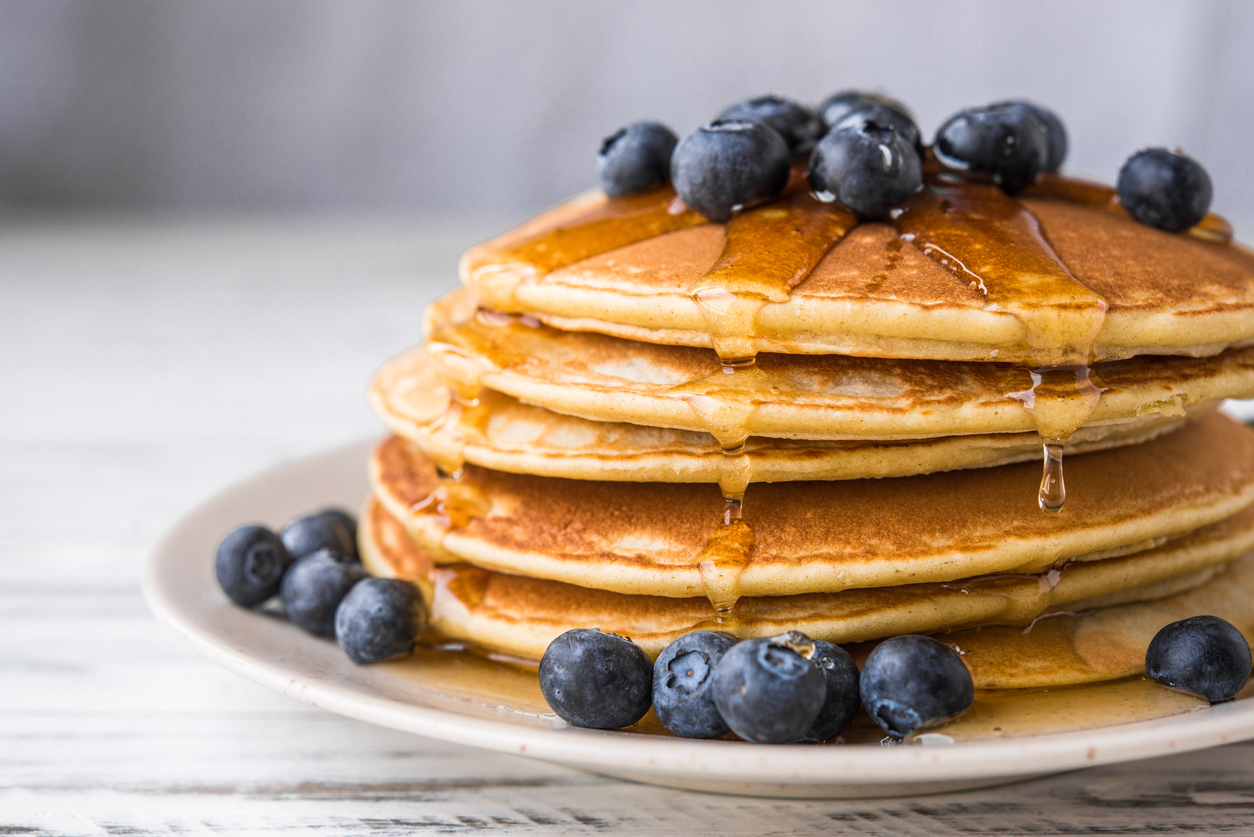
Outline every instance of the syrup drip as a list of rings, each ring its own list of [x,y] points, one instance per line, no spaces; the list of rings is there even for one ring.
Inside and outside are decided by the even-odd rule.
[[[440,472],[433,488],[425,498],[414,503],[409,510],[413,516],[431,516],[446,532],[450,529],[464,527],[472,520],[487,515],[492,503],[482,491],[462,480],[462,470],[451,473]]]
[[[1038,495],[1039,506],[1048,513],[1058,513],[1065,503],[1062,452],[1067,439],[1091,417],[1102,391],[1089,383],[1088,361],[1108,308],[1104,300],[1070,273],[1046,241],[1034,216],[992,183],[954,182],[930,175],[927,188],[908,199],[893,220],[901,236],[985,296],[987,309],[1008,311],[1025,325],[1028,353],[1041,367],[1031,373],[1034,385],[1027,391],[1011,394],[1028,408],[1043,442],[1043,476]],[[1061,369],[1063,379],[1072,372],[1074,386],[1057,386],[1053,380],[1047,393],[1037,393],[1043,381]]]
[[[858,223],[855,215],[841,204],[823,203],[806,192],[804,178],[795,178],[793,184],[776,200],[736,215],[727,222],[723,251],[714,266],[688,289],[704,316],[713,347],[724,363],[743,362],[755,356],[756,315],[765,304],[787,302],[791,290],[806,278],[827,252]]]
[[[739,579],[749,561],[755,538],[753,531],[744,519],[733,519],[717,528],[697,557],[696,561],[706,596],[714,609],[718,623],[722,624],[731,616],[733,608],[741,596]]]

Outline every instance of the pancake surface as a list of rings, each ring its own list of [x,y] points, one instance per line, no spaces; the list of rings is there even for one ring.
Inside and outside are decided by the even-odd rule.
[[[922,584],[835,593],[742,599],[733,618],[717,624],[706,600],[627,595],[458,565],[435,568],[401,523],[376,501],[368,506],[361,530],[362,557],[373,574],[415,580],[432,599],[433,626],[441,636],[537,661],[552,638],[571,628],[594,627],[628,636],[654,657],[671,641],[695,629],[716,629],[744,638],[800,630],[813,637],[837,643],[857,642],[905,633],[926,633],[973,625],[1026,625],[1043,613],[1158,599],[1202,586],[1222,571],[1223,563],[1254,547],[1254,509],[1145,552],[1119,558],[1073,564],[1047,574],[968,579],[956,584]]]
[[[394,437],[377,448],[371,468],[377,497],[410,528],[438,562],[466,561],[487,568],[607,590],[673,597],[783,595],[956,579],[992,573],[1040,571],[1065,560],[1098,558],[1138,550],[1156,539],[1188,532],[1235,514],[1254,500],[1254,432],[1216,412],[1145,444],[1075,457],[1068,465],[1072,498],[1059,515],[1043,515],[1035,501],[1036,468],[1028,464],[894,479],[750,485],[745,500],[751,522],[722,526],[723,500],[714,486],[591,482],[513,475],[467,465],[459,482],[440,478],[431,462],[415,448]]]
[[[1053,316],[1069,317],[1082,297],[1093,318],[1082,340],[1094,359],[1124,358],[1139,354],[1209,355],[1254,338],[1254,254],[1231,241],[1228,225],[1212,214],[1188,235],[1174,235],[1134,222],[1119,208],[1109,187],[1047,174],[1015,199],[978,184],[955,184],[930,176],[926,190],[907,200],[893,225],[833,216],[833,207],[807,201],[801,177],[782,198],[723,224],[712,224],[690,211],[668,212],[675,196],[668,188],[619,200],[593,194],[578,197],[465,254],[461,277],[496,311],[531,314],[563,329],[597,331],[641,341],[713,348],[720,336],[697,292],[712,286],[744,301],[757,295],[736,326],[737,356],[771,352],[949,360],[997,360],[1049,365],[1032,330]],[[752,259],[760,252],[786,260],[781,277]],[[1019,265],[1018,277],[1008,279],[997,271],[1000,264]],[[792,233],[800,232],[812,249],[797,252]],[[739,267],[735,280],[728,280],[727,264]]]
[[[567,332],[474,312],[477,300],[456,294],[433,306],[427,321],[437,324],[425,348],[452,387],[472,399],[482,386],[549,410],[598,421],[621,422],[710,433],[724,443],[738,442],[751,435],[809,439],[892,439],[994,433],[1040,432],[1042,436],[1064,438],[1082,425],[1122,424],[1130,429],[1155,417],[1176,417],[1227,398],[1254,397],[1254,346],[1204,358],[1148,357],[1104,363],[1085,371],[1082,388],[1074,370],[1038,374],[1010,364],[878,359],[837,356],[759,355],[755,367],[726,374],[717,356],[710,350],[646,344],[598,334]]]
[[[719,442],[709,433],[616,422],[601,422],[555,412],[485,389],[473,406],[456,400],[423,349],[414,349],[386,363],[372,380],[368,399],[377,416],[395,433],[415,443],[447,472],[454,472],[465,462],[506,472],[575,479],[644,482],[718,482],[727,461]],[[1040,459],[1040,440],[1036,433],[1000,433],[901,441],[809,440],[750,437],[745,446],[749,482],[763,482],[894,477],[966,468],[987,467]],[[1181,426],[1187,417],[1157,414],[1123,425],[1091,425],[1071,435],[1065,448],[1068,455],[1143,442]],[[1211,405],[1188,410],[1199,415]]]

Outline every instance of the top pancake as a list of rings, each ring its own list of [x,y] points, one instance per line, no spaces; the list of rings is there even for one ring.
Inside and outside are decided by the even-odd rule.
[[[1135,222],[1118,207],[1110,188],[1048,174],[1014,200],[985,185],[942,182],[933,174],[924,190],[906,201],[891,223],[856,223],[836,206],[808,202],[798,178],[782,198],[715,225],[679,205],[666,211],[674,196],[668,189],[615,200],[593,192],[563,204],[465,254],[461,277],[493,310],[531,314],[560,329],[593,331],[655,343],[718,348],[720,338],[739,355],[768,352],[959,360],[994,360],[1058,366],[1060,345],[1072,363],[1145,354],[1207,355],[1254,339],[1254,253],[1231,242],[1225,222],[1211,215],[1187,234],[1171,234]],[[711,288],[722,300],[698,301]]]

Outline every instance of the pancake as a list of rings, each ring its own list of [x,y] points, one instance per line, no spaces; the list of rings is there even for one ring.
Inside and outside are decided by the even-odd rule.
[[[979,688],[1036,688],[1111,680],[1143,673],[1145,652],[1156,633],[1170,623],[1197,615],[1212,615],[1229,621],[1254,643],[1254,555],[1231,562],[1212,580],[1190,591],[1153,601],[1109,607],[1082,614],[1053,616],[1036,622],[1028,632],[1015,628],[988,627],[953,632],[937,637],[960,652]]]
[[[1254,346],[1204,358],[1148,356],[1099,364],[1088,370],[1059,370],[1042,375],[1011,364],[855,358],[842,356],[759,355],[755,367],[727,374],[711,350],[647,344],[591,333],[563,332],[544,326],[473,311],[477,301],[457,293],[433,305],[427,320],[435,326],[426,348],[446,380],[466,399],[475,398],[483,387],[547,409],[596,421],[621,422],[710,433],[731,448],[751,435],[807,439],[898,439],[975,434],[1040,432],[1043,437],[1062,439],[1082,426],[1122,425],[1130,429],[1150,419],[1178,417],[1226,398],[1254,397]]]
[[[372,574],[417,581],[429,600],[436,640],[454,640],[536,661],[553,638],[572,628],[594,627],[629,636],[653,657],[678,636],[705,627],[744,637],[769,636],[792,630],[840,644],[906,633],[928,633],[971,625],[1028,625],[1041,614],[1156,599],[1201,586],[1222,571],[1223,563],[1254,547],[1254,509],[1159,547],[1122,558],[1071,564],[1047,574],[976,578],[953,584],[929,584],[782,597],[752,597],[741,600],[731,619],[716,623],[707,600],[625,595],[457,565],[435,568],[431,560],[380,502],[368,503],[359,536],[363,560]]]
[[[722,526],[723,498],[715,486],[578,481],[510,474],[467,465],[458,481],[438,476],[434,465],[414,446],[394,436],[377,447],[370,466],[376,495],[441,563],[464,561],[486,568],[618,592],[685,598],[704,595],[721,604],[742,596],[785,595],[951,580],[994,573],[1040,571],[1069,560],[1090,560],[1137,551],[1157,541],[1224,520],[1254,501],[1254,433],[1221,413],[1213,413],[1148,443],[1075,457],[1069,466],[1071,500],[1059,514],[1043,515],[1034,501],[1035,467],[1028,464],[893,479],[753,484],[744,497],[745,520]]]
[[[1058,348],[1079,359],[1117,359],[1142,354],[1207,355],[1254,339],[1254,252],[1232,243],[1230,226],[1212,214],[1187,235],[1170,234],[1133,221],[1119,208],[1111,188],[1047,173],[1015,199],[986,184],[927,178],[927,188],[905,201],[890,223],[859,223],[842,207],[812,200],[801,171],[795,171],[792,185],[780,198],[717,225],[676,203],[670,188],[613,200],[594,192],[575,198],[466,253],[460,276],[493,310],[533,315],[561,329],[594,331],[649,342],[717,349],[726,358],[769,352],[947,360],[994,360],[1058,366]],[[1050,330],[1064,320],[1075,345]]]
[[[708,433],[584,419],[530,405],[491,390],[483,390],[474,406],[455,400],[423,349],[412,349],[385,364],[372,380],[367,399],[377,416],[393,432],[415,443],[446,472],[456,472],[465,462],[512,473],[585,480],[718,483],[727,462],[719,442]],[[1036,433],[1000,433],[904,441],[804,440],[752,436],[746,441],[747,477],[752,483],[907,476],[956,469],[994,466],[1039,459],[1042,445]],[[1151,415],[1125,425],[1094,425],[1080,429],[1070,437],[1064,450],[1070,455],[1143,442],[1183,425],[1186,417]],[[1211,407],[1206,404],[1186,411],[1186,415],[1198,415]]]

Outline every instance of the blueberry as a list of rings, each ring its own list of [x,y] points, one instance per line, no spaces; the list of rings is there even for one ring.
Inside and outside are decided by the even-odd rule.
[[[993,107],[1009,106],[1027,109],[1045,125],[1047,137],[1047,155],[1042,170],[1050,172],[1057,172],[1065,158],[1068,150],[1068,136],[1063,122],[1054,112],[1033,102],[1019,99],[996,103]]]
[[[354,547],[354,551],[350,554],[350,558],[356,556],[357,530],[357,521],[351,514],[341,508],[329,507],[317,513],[328,520],[334,526],[340,528],[343,538]]]
[[[673,733],[688,738],[715,738],[727,733],[730,729],[720,716],[713,697],[713,671],[727,650],[737,643],[733,637],[710,631],[697,631],[681,637],[668,645],[658,658],[654,667],[652,693],[653,708],[662,724]]]
[[[596,162],[596,172],[602,188],[608,196],[616,197],[668,183],[670,159],[678,140],[673,131],[658,122],[642,121],[627,125],[603,140]]]
[[[1120,204],[1139,222],[1172,232],[1183,231],[1198,223],[1207,213],[1212,197],[1212,184],[1203,166],[1182,153],[1164,148],[1149,148],[1134,154],[1125,162],[1118,175],[1117,188]]]
[[[1031,184],[1046,165],[1049,156],[1048,127],[1032,110],[1015,103],[1000,103],[988,106],[963,110],[950,117],[939,129],[934,144],[935,153],[942,164],[950,168],[988,173],[1006,192],[1012,194]]]
[[[716,667],[714,674],[714,697],[718,711],[731,730],[746,741],[776,744],[798,740],[812,727],[824,705],[826,697],[825,677],[818,668],[794,649],[810,643],[801,634],[791,633],[779,637],[745,640],[727,651]]]
[[[249,607],[261,604],[276,594],[285,571],[291,562],[291,558],[279,537],[266,527],[259,525],[245,525],[232,530],[218,543],[215,560],[215,571],[219,584],[228,597],[236,604]]]
[[[366,575],[360,564],[348,562],[327,548],[297,559],[283,576],[280,588],[280,596],[290,621],[311,634],[330,637],[335,635],[335,619],[336,609],[350,589]]]
[[[1251,673],[1251,653],[1249,645],[1242,633],[1230,623],[1218,617],[1203,615],[1175,622],[1164,627],[1155,635],[1147,650],[1145,664],[1148,677],[1161,685],[1205,698],[1212,704],[1232,699],[1246,683]]]
[[[858,669],[852,658],[843,648],[821,640],[813,640],[814,650],[811,661],[823,675],[826,685],[826,699],[818,716],[810,728],[800,740],[808,742],[819,742],[826,741],[840,734],[854,718],[861,706]]]
[[[909,109],[902,103],[888,96],[870,91],[858,90],[844,90],[833,94],[823,101],[819,107],[819,112],[824,126],[829,130],[851,112],[869,104],[874,104],[894,110],[901,116],[913,122],[913,117]]]
[[[952,719],[970,707],[974,699],[974,687],[970,673],[961,659],[952,649],[931,638],[915,635],[903,635],[886,640],[873,649],[862,668],[860,679],[860,695],[868,713],[890,736],[901,738],[910,733]]]
[[[850,125],[827,134],[816,146],[810,160],[809,178],[812,188],[823,197],[839,200],[864,219],[884,219],[891,207],[899,204],[922,186],[922,170],[920,157],[913,145],[891,127],[868,121],[859,126]]]
[[[425,604],[413,583],[398,579],[368,577],[355,584],[336,608],[334,620],[335,635],[341,648],[353,662],[360,665],[384,661],[406,656],[412,652],[417,639],[426,629],[427,615]]]
[[[834,132],[851,127],[860,130],[873,123],[877,128],[889,128],[895,131],[908,143],[918,151],[922,148],[921,134],[914,120],[909,116],[893,108],[874,102],[867,102],[851,110],[834,124],[829,131]]]
[[[718,116],[718,120],[739,120],[764,123],[777,131],[784,139],[790,151],[795,154],[808,152],[823,132],[823,125],[817,114],[803,105],[774,94],[741,101],[727,108]]]
[[[291,558],[296,559],[323,549],[329,549],[349,560],[357,560],[355,533],[355,524],[351,529],[345,526],[341,517],[342,511],[332,509],[298,517],[286,522],[279,534]]]
[[[676,190],[685,203],[712,221],[725,222],[734,210],[775,196],[784,188],[789,178],[790,157],[787,145],[778,132],[763,123],[739,120],[722,120],[702,126],[679,142],[671,159],[671,178]]]
[[[539,678],[541,690],[548,704],[559,716],[572,725],[598,729],[616,729],[634,724],[646,714],[651,704],[653,665],[648,655],[628,638],[591,629],[568,630],[553,640],[546,649],[539,667]]]

